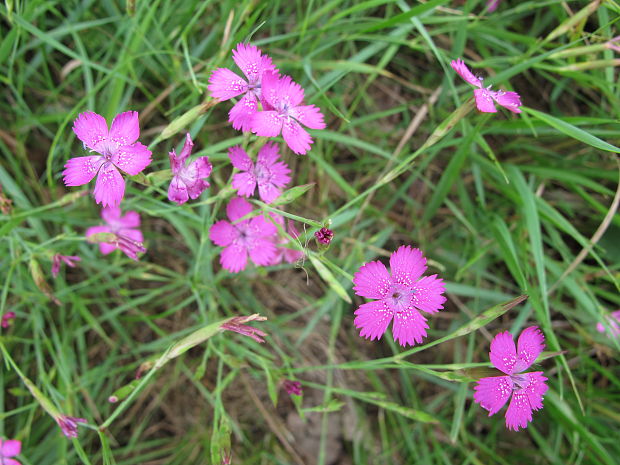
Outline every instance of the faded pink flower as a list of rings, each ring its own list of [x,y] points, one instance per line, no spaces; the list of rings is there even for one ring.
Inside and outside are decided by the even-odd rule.
[[[287,380],[289,379],[283,381],[283,386],[287,393],[291,395],[301,396],[303,391],[302,392],[302,387],[300,382],[298,381]]]
[[[537,326],[532,326],[525,329],[519,337],[516,348],[512,334],[507,331],[502,332],[496,335],[491,344],[490,353],[490,360],[494,367],[506,374],[506,376],[486,377],[480,379],[474,388],[474,399],[483,408],[489,411],[489,416],[496,413],[511,399],[505,415],[507,428],[516,431],[520,428],[526,428],[528,423],[532,421],[532,412],[543,408],[543,397],[548,388],[545,382],[547,380],[542,371],[525,373],[521,373],[531,366],[545,347],[544,336]]]
[[[499,5],[500,1],[501,0],[487,0],[487,9],[490,13],[495,11]]]
[[[12,323],[12,321],[16,316],[15,312],[11,311],[10,311],[3,314],[1,320],[0,326],[3,328],[8,328]]]
[[[304,257],[304,252],[294,249],[285,246],[291,242],[288,237],[276,234],[273,236],[273,240],[277,247],[277,250],[273,260],[270,264],[275,265],[279,264],[284,261],[288,263],[296,263]],[[297,239],[299,237],[299,233],[291,220],[288,220],[288,233],[293,239]],[[285,227],[285,220],[281,215],[273,214],[272,212],[271,217],[284,229]]]
[[[65,436],[69,438],[78,438],[78,427],[77,429],[79,423],[87,423],[86,419],[68,416],[62,415],[58,417],[57,416],[56,420],[62,431]]]
[[[262,215],[249,219],[241,220],[239,219],[252,212],[252,206],[244,199],[240,197],[234,197],[227,206],[227,215],[230,221],[221,220],[212,225],[209,236],[215,244],[224,248],[221,253],[220,262],[223,267],[229,271],[235,273],[245,269],[248,257],[258,266],[268,266],[272,261],[277,250],[271,238],[277,233],[277,227]]]
[[[265,342],[263,338],[268,335],[266,333],[251,326],[244,324],[253,321],[265,321],[267,318],[258,314],[255,314],[247,316],[234,317],[219,327],[222,331],[226,330],[235,332],[251,338],[257,342],[261,343]]]
[[[119,205],[124,195],[125,182],[119,170],[135,176],[151,163],[151,151],[144,145],[137,141],[140,131],[137,111],[129,111],[116,115],[108,132],[106,120],[101,116],[93,112],[87,112],[80,114],[74,123],[73,130],[86,147],[97,154],[89,156],[73,158],[67,161],[63,173],[65,186],[78,186],[86,184],[97,176],[94,192],[94,196],[97,203],[101,203],[104,207]]]
[[[483,79],[474,75],[460,58],[455,61],[451,61],[452,68],[468,83],[477,87],[474,91],[474,94],[478,110],[482,112],[497,112],[494,101],[500,105],[514,113],[521,113],[521,103],[519,94],[515,92],[502,90],[496,91],[490,90],[490,86],[486,88],[483,87]]]
[[[66,256],[59,254],[54,254],[52,261],[52,267],[51,271],[54,278],[56,278],[59,273],[61,264],[63,262],[68,266],[73,268],[77,265],[73,262],[78,262],[82,259],[78,256]]]
[[[209,185],[205,178],[210,176],[212,170],[212,166],[207,156],[200,157],[187,165],[187,160],[192,150],[194,144],[189,133],[187,133],[185,142],[180,155],[177,155],[174,149],[169,154],[171,169],[174,176],[173,177],[168,190],[168,199],[180,205],[186,202],[189,198],[194,199],[198,198]]]
[[[427,324],[426,319],[420,312],[435,313],[441,309],[446,299],[443,295],[444,289],[443,281],[435,275],[422,277],[427,268],[426,259],[418,248],[413,249],[409,246],[401,246],[390,257],[391,275],[381,261],[373,261],[362,266],[353,278],[354,288],[357,295],[370,299],[378,299],[361,305],[355,312],[356,317],[354,323],[357,328],[361,329],[360,336],[373,340],[381,338],[390,322],[394,321],[392,330],[394,339],[402,346],[420,344],[426,335]]]
[[[21,463],[10,457],[13,457],[20,454],[21,450],[21,441],[17,440],[6,440],[0,439],[0,465],[21,465]]]
[[[316,231],[314,235],[319,243],[326,245],[330,244],[332,239],[333,239],[334,235],[333,231],[330,229],[324,227],[317,231]]]
[[[280,160],[278,150],[278,145],[275,143],[267,143],[260,149],[255,165],[245,151],[239,146],[234,146],[229,149],[229,157],[234,167],[241,171],[233,176],[232,181],[232,187],[238,191],[238,195],[248,197],[252,196],[258,185],[258,190],[260,199],[269,205],[282,194],[281,188],[291,181],[288,165]]]
[[[125,215],[121,216],[121,209],[118,207],[107,207],[101,210],[101,216],[107,225],[96,226],[88,228],[86,232],[86,238],[90,237],[96,234],[107,233],[111,235],[111,241],[98,241],[100,250],[102,254],[107,255],[116,249],[120,249],[130,258],[137,261],[137,252],[147,252],[143,245],[143,237],[142,232],[138,229],[140,226],[140,217],[138,213],[134,211],[128,211]]]
[[[310,135],[301,125],[314,129],[322,129],[326,128],[320,109],[313,105],[302,105],[304,94],[303,88],[288,76],[279,77],[276,72],[264,72],[262,80],[262,87],[263,111],[254,113],[252,121],[252,131],[259,136],[274,137],[281,133],[285,141],[295,154],[307,154],[313,141]]]
[[[620,48],[617,44],[620,40],[620,36],[616,36],[605,43],[605,47],[616,52],[620,52]]]
[[[251,129],[252,116],[257,110],[258,102],[261,98],[261,81],[264,71],[277,71],[270,57],[262,54],[261,50],[252,45],[240,43],[233,52],[233,60],[246,76],[247,81],[240,77],[228,68],[218,68],[210,75],[208,89],[214,98],[224,101],[245,94],[233,107],[229,113],[229,120],[234,128],[245,132]]]
[[[609,336],[617,337],[620,336],[620,309],[611,313],[611,315],[605,317],[607,321],[607,327],[599,322],[596,326],[597,331],[604,334],[607,330]],[[607,329],[609,326],[609,332]]]

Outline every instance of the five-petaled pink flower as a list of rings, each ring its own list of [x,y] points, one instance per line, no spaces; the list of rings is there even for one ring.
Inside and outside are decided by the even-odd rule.
[[[78,256],[65,256],[57,253],[53,256],[52,263],[52,267],[51,271],[54,278],[56,278],[59,273],[61,264],[63,262],[69,267],[73,268],[77,265],[73,262],[78,262],[82,259]]]
[[[221,253],[220,262],[223,267],[229,271],[235,273],[245,269],[248,257],[257,265],[263,266],[270,265],[276,253],[276,247],[271,238],[277,233],[277,227],[262,215],[242,220],[239,219],[252,212],[252,206],[244,199],[240,197],[234,197],[227,206],[227,215],[230,221],[221,220],[212,225],[209,236],[216,245],[224,247]]]
[[[544,336],[537,326],[532,326],[525,329],[519,337],[516,348],[511,332],[505,331],[496,335],[491,344],[490,353],[490,360],[494,367],[503,372],[507,376],[486,377],[480,379],[474,388],[474,400],[489,412],[489,416],[498,412],[507,402],[511,398],[505,417],[507,429],[516,431],[520,428],[526,428],[528,423],[532,421],[532,412],[543,408],[543,397],[548,388],[545,382],[547,380],[542,371],[525,373],[521,373],[531,366],[544,348]]]
[[[189,133],[187,133],[185,142],[180,155],[177,155],[174,149],[169,154],[170,163],[173,177],[168,190],[168,199],[180,205],[186,202],[189,198],[194,199],[198,198],[210,185],[205,179],[210,176],[212,170],[212,166],[207,156],[200,157],[188,164],[187,161],[194,145]]]
[[[596,328],[598,332],[603,333],[607,331],[607,327],[609,327],[609,332],[611,336],[616,337],[620,336],[620,310],[617,310],[611,313],[611,315],[606,317],[607,326],[601,323],[597,323]]]
[[[427,324],[426,319],[420,312],[435,313],[441,309],[446,299],[443,295],[444,289],[443,281],[436,275],[421,277],[426,270],[426,259],[418,248],[413,249],[409,246],[401,246],[390,257],[391,275],[381,261],[373,261],[362,266],[353,278],[354,288],[357,295],[370,299],[378,299],[361,305],[355,312],[356,317],[354,321],[355,326],[361,329],[360,336],[373,340],[381,338],[389,324],[393,320],[393,337],[401,346],[414,345],[421,342],[426,335]]]
[[[87,423],[87,419],[63,415],[60,415],[56,420],[64,435],[69,438],[78,438],[78,427],[77,429],[79,423]]]
[[[142,232],[138,229],[140,226],[140,217],[138,213],[134,211],[128,211],[125,215],[121,216],[121,209],[118,207],[107,207],[101,210],[101,216],[107,225],[95,226],[87,229],[86,234],[87,238],[99,233],[108,233],[112,235],[112,241],[98,241],[100,250],[105,256],[116,249],[121,249],[130,259],[137,260],[137,252],[145,252],[146,250],[143,246],[143,237]]]
[[[233,107],[229,113],[229,120],[234,128],[238,130],[249,131],[251,127],[252,116],[257,110],[258,102],[261,98],[261,81],[264,71],[277,71],[270,57],[264,54],[256,46],[240,43],[233,52],[233,59],[246,77],[246,81],[228,68],[218,68],[210,75],[208,89],[213,97],[223,101],[245,94]]]
[[[451,61],[452,68],[468,83],[477,87],[474,92],[476,103],[478,110],[482,112],[497,112],[494,101],[505,108],[515,113],[521,113],[521,103],[519,94],[511,91],[494,91],[490,90],[490,86],[486,88],[483,87],[483,79],[475,76],[460,58],[455,61]]]
[[[17,440],[6,440],[0,439],[0,465],[21,465],[19,461],[11,458],[21,453],[21,441]]]
[[[67,161],[63,173],[65,185],[70,186],[78,186],[86,184],[97,176],[94,192],[95,201],[105,206],[114,206],[119,205],[124,195],[125,183],[119,169],[131,175],[136,175],[144,169],[151,161],[151,153],[146,146],[137,141],[140,132],[139,128],[138,113],[133,110],[116,115],[108,132],[106,120],[101,116],[93,112],[87,112],[80,114],[74,123],[73,130],[86,147],[97,154],[84,157],[76,157]]]
[[[282,194],[281,188],[285,186],[291,179],[289,175],[290,171],[287,164],[279,160],[278,145],[274,143],[267,143],[260,150],[258,154],[256,163],[254,163],[243,149],[239,146],[234,146],[229,149],[229,157],[234,167],[242,171],[234,175],[232,179],[232,187],[237,190],[240,196],[250,197],[255,191],[258,185],[259,197],[267,204],[271,203]]]
[[[313,141],[310,135],[301,125],[314,129],[322,129],[326,128],[320,109],[313,105],[302,105],[304,94],[303,88],[288,76],[279,77],[276,72],[264,72],[262,80],[262,93],[263,111],[254,113],[252,121],[252,131],[259,136],[274,137],[281,133],[285,141],[295,154],[304,154],[308,152]]]

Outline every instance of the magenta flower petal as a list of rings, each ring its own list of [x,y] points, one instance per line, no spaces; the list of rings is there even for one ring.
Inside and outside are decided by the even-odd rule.
[[[620,309],[611,313],[611,315],[605,317],[608,328],[609,326],[608,337],[616,337],[620,335]],[[596,326],[597,332],[604,333],[606,330],[606,326],[599,322]]]
[[[93,194],[97,203],[101,203],[104,207],[109,206],[118,206],[124,196],[125,186],[125,181],[116,167],[110,163],[106,163],[100,168]]]
[[[512,334],[507,331],[505,331],[498,334],[492,341],[490,351],[490,360],[494,367],[508,375],[512,374],[514,371],[514,367],[517,361],[516,348]]]
[[[487,0],[487,8],[489,13],[493,12],[497,9],[500,2],[500,0]]]
[[[301,127],[299,123],[292,119],[285,121],[282,128],[282,135],[289,148],[295,153],[299,155],[306,154],[310,149],[313,141],[309,133]]]
[[[474,94],[477,107],[479,111],[492,113],[497,112],[492,95],[492,91],[484,88],[474,89]]]
[[[146,250],[142,244],[144,239],[141,231],[137,229],[140,225],[140,218],[138,213],[134,211],[129,211],[122,217],[120,207],[108,207],[101,210],[102,219],[107,223],[104,225],[91,227],[87,229],[86,234],[87,238],[99,233],[108,233],[114,235],[114,242],[99,242],[99,247],[102,254],[106,255],[117,249],[123,251],[126,255],[134,260],[137,260],[137,252],[145,252]]]
[[[522,331],[517,344],[517,361],[514,366],[513,370],[516,372],[520,372],[530,367],[544,349],[545,346],[543,334],[537,326],[531,326]]]
[[[237,194],[241,196],[248,197],[252,196],[256,189],[256,180],[253,174],[254,173],[244,172],[233,174],[231,186],[237,190]]]
[[[227,207],[227,215],[230,221],[234,222],[248,214],[252,211],[252,207],[250,203],[240,197],[232,198]]]
[[[229,222],[224,220],[220,220],[212,225],[209,234],[209,238],[218,246],[225,247],[231,244],[235,237],[235,228]]]
[[[358,296],[370,299],[380,299],[385,298],[391,284],[391,278],[385,266],[379,261],[375,261],[364,264],[354,276],[353,281],[354,285],[353,289]]]
[[[247,91],[247,82],[229,69],[225,68],[218,68],[210,75],[208,89],[213,97],[223,101],[228,100],[241,94]]]
[[[244,150],[239,146],[234,146],[229,149],[229,158],[233,166],[238,169],[242,171],[247,171],[251,170],[254,166],[253,162]]]
[[[273,259],[276,254],[276,248],[275,244],[271,241],[267,239],[260,238],[255,240],[252,247],[248,247],[248,251],[251,259],[256,265],[266,266],[270,265]]]
[[[519,107],[522,105],[519,94],[515,92],[507,91],[500,91],[502,90],[494,92],[490,91],[491,98],[496,101],[500,105],[512,112],[517,114],[523,112]]]
[[[283,122],[276,111],[261,111],[254,114],[251,125],[252,127],[252,131],[259,136],[268,137],[275,137],[279,135],[282,130]]]
[[[0,440],[0,458],[7,458],[12,457],[21,453],[21,441],[15,440]],[[6,462],[3,462],[0,460],[1,464]]]
[[[326,126],[323,119],[324,118],[319,108],[313,105],[297,106],[291,110],[290,115],[296,120],[303,125],[312,129],[324,129]]]
[[[66,186],[78,186],[89,183],[96,175],[104,162],[103,156],[95,155],[97,156],[77,157],[68,160],[65,165],[65,169],[63,172],[64,182]]]
[[[437,278],[437,275],[433,275],[429,276],[426,276],[411,285],[411,288],[414,292],[411,303],[415,307],[428,313],[435,313],[441,309],[443,309],[443,304],[446,300],[446,296],[441,295],[445,292],[445,288],[442,279]]]
[[[481,79],[477,77],[471,72],[467,66],[461,59],[451,61],[452,68],[459,74],[459,76],[463,79],[468,83],[477,87],[481,87],[482,83]]]
[[[530,406],[527,394],[524,390],[518,390],[513,393],[511,400],[505,415],[507,428],[510,430],[518,431],[520,427],[523,428],[527,427],[527,424],[532,421],[532,409]]]
[[[474,388],[474,400],[481,405],[481,407],[489,411],[489,416],[498,412],[506,403],[512,394],[513,382],[509,376],[501,376],[497,377],[488,377],[480,379]]]
[[[152,152],[144,145],[138,142],[132,145],[120,146],[111,158],[112,163],[117,167],[132,176],[136,175],[145,169],[151,162],[151,156]]]
[[[386,331],[389,324],[393,317],[393,312],[390,311],[382,301],[376,300],[360,305],[355,312],[356,317],[353,322],[356,328],[361,329],[360,336],[371,340],[380,339]]]
[[[416,248],[414,249],[409,246],[401,246],[390,256],[390,268],[393,279],[400,283],[406,283],[410,285],[419,279],[427,269],[426,260],[420,250]]]
[[[118,114],[115,118],[112,123],[109,134],[109,138],[120,146],[126,146],[134,144],[137,140],[140,134],[138,112],[134,111],[129,111]]]
[[[229,121],[232,125],[234,129],[244,131],[242,132],[247,132],[251,131],[253,118],[258,109],[258,104],[256,96],[252,93],[246,93],[231,109],[229,112]]]
[[[233,273],[241,271],[247,266],[247,249],[240,244],[232,244],[223,249],[221,253],[220,260],[222,267]]]
[[[180,205],[188,201],[189,199],[189,195],[187,187],[185,183],[181,180],[177,178],[173,178],[169,186],[168,191],[168,199]]]
[[[77,137],[81,141],[91,150],[96,150],[97,145],[108,137],[108,130],[105,118],[93,112],[80,113],[74,122],[73,130]]]
[[[410,306],[394,314],[393,332],[394,340],[404,347],[408,345],[412,346],[423,341],[423,338],[427,335],[426,331],[429,327],[426,318],[419,313],[416,309]]]
[[[255,46],[248,44],[239,43],[233,53],[233,59],[238,67],[240,68],[247,78],[250,83],[254,83],[258,82],[265,71],[271,71],[275,70],[272,60],[268,55],[263,55],[261,51]]]

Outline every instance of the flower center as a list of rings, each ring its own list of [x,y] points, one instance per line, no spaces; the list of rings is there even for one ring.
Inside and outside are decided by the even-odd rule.
[[[529,385],[529,376],[526,375],[528,374],[514,374],[509,376],[512,379],[513,383],[513,390],[519,390],[525,388]]]

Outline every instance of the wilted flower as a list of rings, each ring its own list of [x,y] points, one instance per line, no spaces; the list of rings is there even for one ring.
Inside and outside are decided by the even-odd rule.
[[[180,205],[186,202],[189,198],[194,199],[198,198],[210,185],[206,180],[210,175],[212,170],[212,166],[207,156],[200,157],[188,164],[187,161],[193,147],[193,142],[189,133],[187,133],[185,142],[180,155],[177,155],[174,149],[169,154],[170,163],[173,177],[168,190],[168,199]]]
[[[76,266],[75,262],[81,261],[81,258],[78,256],[66,256],[59,254],[54,254],[52,261],[52,267],[51,271],[54,278],[56,278],[59,273],[61,264],[63,262],[68,266],[72,268]]]
[[[77,429],[79,423],[87,423],[86,419],[68,416],[60,415],[56,420],[62,431],[65,436],[69,438],[78,438],[78,427]]]
[[[544,336],[537,326],[532,326],[524,329],[518,340],[518,347],[515,346],[512,334],[507,331],[502,332],[496,335],[491,344],[490,353],[490,360],[494,367],[503,372],[507,376],[486,377],[480,379],[474,388],[474,400],[489,412],[489,416],[498,412],[511,397],[511,400],[505,415],[507,428],[516,431],[520,428],[525,428],[532,419],[532,412],[543,408],[543,397],[548,388],[542,371],[525,373],[521,373],[531,366],[544,348]]]
[[[288,394],[293,395],[301,396],[303,391],[302,390],[301,383],[298,381],[287,380],[289,379],[285,380],[284,379],[283,386],[284,388]]]
[[[244,324],[253,321],[264,321],[268,319],[258,314],[255,314],[247,316],[234,317],[219,327],[222,331],[226,330],[235,332],[251,338],[257,342],[261,343],[265,342],[263,338],[268,335],[266,333],[251,326]]]
[[[611,313],[611,315],[605,317],[607,321],[607,325],[609,328],[609,332],[606,327],[606,326],[599,322],[596,326],[597,331],[604,334],[607,330],[610,336],[616,337],[620,336],[620,309]]]

